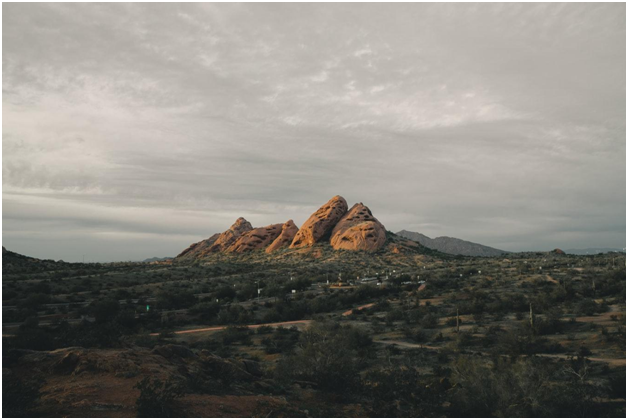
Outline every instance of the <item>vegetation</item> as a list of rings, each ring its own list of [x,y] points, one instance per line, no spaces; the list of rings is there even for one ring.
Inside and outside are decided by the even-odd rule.
[[[312,254],[296,255],[286,251],[271,259],[259,252],[233,256],[217,255],[208,261],[185,264],[46,264],[46,270],[29,268],[33,261],[14,266],[3,279],[3,367],[17,373],[4,378],[13,385],[3,389],[3,414],[15,416],[72,414],[43,403],[39,396],[48,376],[62,373],[54,368],[38,370],[23,350],[47,351],[68,348],[141,352],[126,368],[114,368],[111,374],[137,386],[137,415],[156,417],[188,415],[194,402],[206,397],[261,395],[269,398],[286,397],[283,405],[260,406],[254,415],[410,417],[540,417],[625,416],[625,259],[623,255],[574,256],[545,253],[514,254],[497,258],[469,258],[414,254],[330,252],[326,247],[313,247]],[[141,377],[146,368],[171,373],[170,379]],[[134,367],[147,357],[163,357],[148,368]],[[105,373],[89,364],[75,366],[69,358],[70,368]],[[80,382],[85,374],[71,376]]]

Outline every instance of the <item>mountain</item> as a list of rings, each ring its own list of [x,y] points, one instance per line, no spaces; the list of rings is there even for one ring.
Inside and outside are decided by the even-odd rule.
[[[179,254],[174,260],[181,261],[202,259],[213,253],[243,253],[261,251],[271,254],[281,249],[295,249],[310,248],[318,244],[329,244],[333,250],[341,250],[374,252],[380,250],[388,240],[385,228],[373,215],[369,208],[362,203],[357,203],[349,210],[346,200],[340,196],[334,196],[310,216],[299,229],[292,220],[255,229],[248,221],[241,217],[225,232],[213,235],[209,238],[191,245]],[[416,250],[417,244],[407,246]]]
[[[626,252],[625,248],[586,248],[584,249],[565,249],[565,253],[569,254],[578,255],[597,255],[595,254],[614,252],[624,253]]]
[[[415,241],[426,247],[442,252],[455,255],[491,257],[507,254],[508,252],[487,246],[471,242],[456,238],[446,237],[439,237],[432,239],[420,233],[402,230],[396,233],[396,235]]]
[[[142,262],[145,263],[160,262],[165,261],[172,260],[172,257],[151,257],[153,258],[148,258],[143,260]]]

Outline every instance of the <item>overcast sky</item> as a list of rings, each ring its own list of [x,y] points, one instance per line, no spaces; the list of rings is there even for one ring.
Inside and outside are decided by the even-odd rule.
[[[339,193],[351,204],[363,201],[390,231],[409,230],[432,236],[453,236],[512,251],[588,247],[624,247],[626,235],[626,35],[625,4],[370,4],[366,5],[302,4],[3,4],[3,159],[3,246],[26,255],[70,261],[110,261],[175,255],[190,244],[224,230],[242,215],[256,227],[293,219],[298,226],[325,201]]]

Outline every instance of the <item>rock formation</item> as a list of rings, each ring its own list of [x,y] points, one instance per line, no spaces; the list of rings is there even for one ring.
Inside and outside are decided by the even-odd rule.
[[[271,225],[265,227],[255,228],[242,234],[230,247],[226,249],[226,252],[239,253],[264,249],[276,239],[282,233],[282,223]]]
[[[208,252],[218,252],[227,250],[231,245],[235,243],[238,238],[245,233],[254,229],[252,226],[245,218],[240,217],[236,221],[228,230],[219,235],[219,236],[211,246],[209,247]]]
[[[335,196],[313,214],[308,219],[301,227],[295,236],[289,248],[299,248],[313,245],[325,237],[333,228],[347,211],[348,206],[345,199],[340,196]]]
[[[283,224],[281,232],[277,237],[266,249],[266,253],[271,253],[283,247],[288,247],[292,242],[295,236],[298,231],[298,227],[294,224],[293,220],[289,220]]]
[[[178,255],[176,258],[195,258],[205,253],[214,243],[218,238],[221,235],[217,233],[205,240],[195,243],[191,245]]]
[[[330,242],[333,248],[337,250],[340,249],[356,251],[366,251],[373,252],[378,250],[383,246],[386,241],[386,231],[384,227],[372,214],[369,208],[360,203],[353,206],[340,220],[333,229]]]
[[[288,247],[292,249],[298,249],[297,253],[308,252],[308,248],[318,243],[330,243],[334,249],[374,252],[381,249],[386,241],[386,232],[384,226],[374,217],[369,209],[361,203],[354,205],[349,212],[346,200],[340,196],[335,196],[309,217],[299,229],[291,219],[284,223],[255,228],[243,218],[239,218],[228,230],[220,234],[216,234],[207,239],[191,245],[175,258],[180,261],[203,259],[214,253],[241,253],[265,250],[268,255],[281,248]]]
[[[228,230],[220,234],[216,233],[209,238],[205,240],[192,244],[177,256],[176,259],[182,260],[203,258],[202,257],[210,253],[224,251],[229,247],[243,234],[253,229],[252,225],[241,216]]]

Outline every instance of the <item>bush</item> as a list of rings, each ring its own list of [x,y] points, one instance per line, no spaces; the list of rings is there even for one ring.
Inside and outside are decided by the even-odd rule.
[[[171,379],[167,380],[165,383],[158,379],[153,379],[146,377],[137,383],[134,387],[140,390],[140,395],[136,402],[138,413],[138,417],[153,418],[157,418],[172,417],[175,410],[176,400],[183,395],[183,386],[175,382]]]
[[[2,393],[2,416],[5,418],[28,417],[29,411],[33,409],[34,405],[40,396],[40,390],[41,383],[36,381],[26,382],[12,375],[8,375],[8,377],[3,374]]]
[[[282,381],[300,380],[314,383],[321,389],[328,392],[345,395],[354,390],[359,378],[359,373],[364,361],[364,350],[370,346],[370,339],[363,333],[350,327],[342,327],[338,324],[320,324],[316,323],[302,333],[294,355],[281,360],[275,371],[277,378]]]

